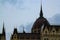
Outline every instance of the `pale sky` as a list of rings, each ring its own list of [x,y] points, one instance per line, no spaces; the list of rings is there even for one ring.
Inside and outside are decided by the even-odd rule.
[[[21,28],[18,26],[22,25],[26,26],[28,24],[35,21],[39,16],[41,4],[41,0],[0,0],[0,32],[2,32],[3,22],[3,20],[5,25],[6,31],[7,33],[12,32],[14,28],[14,27]],[[60,0],[42,0],[42,5],[44,17],[48,19],[50,18],[54,19],[52,17],[57,14],[60,14]],[[59,17],[60,17],[60,16],[59,15]]]

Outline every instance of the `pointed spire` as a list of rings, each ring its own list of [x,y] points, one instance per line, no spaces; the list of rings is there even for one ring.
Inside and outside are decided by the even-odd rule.
[[[42,6],[41,6],[40,17],[43,17]]]
[[[23,33],[25,33],[24,28],[23,26]]]
[[[42,0],[41,1],[41,6],[40,15],[41,19],[43,16],[42,5]]]
[[[3,21],[3,29],[2,34],[6,35],[5,34],[4,23]]]

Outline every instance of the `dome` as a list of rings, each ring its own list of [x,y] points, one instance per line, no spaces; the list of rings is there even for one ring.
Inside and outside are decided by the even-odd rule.
[[[41,27],[44,23],[44,26],[49,25],[50,25],[46,18],[42,17],[44,18],[40,18],[40,16],[35,22],[33,25],[33,28],[41,28]]]
[[[32,30],[33,31],[37,32],[36,31],[36,30],[40,30],[43,24],[44,24],[44,26],[48,25],[46,26],[50,25],[46,18],[43,17],[42,7],[41,6],[40,16],[35,22],[33,25]]]

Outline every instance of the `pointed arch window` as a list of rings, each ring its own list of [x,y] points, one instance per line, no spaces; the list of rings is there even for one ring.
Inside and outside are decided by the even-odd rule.
[[[47,31],[45,31],[45,34],[47,34]]]
[[[52,34],[56,34],[56,31],[54,27],[52,30]]]
[[[55,32],[53,29],[53,34]]]
[[[44,38],[44,40],[50,40],[48,38]]]

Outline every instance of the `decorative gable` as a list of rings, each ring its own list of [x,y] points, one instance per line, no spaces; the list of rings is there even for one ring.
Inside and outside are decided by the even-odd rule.
[[[51,32],[49,33],[53,34],[51,35],[56,34],[56,30],[55,27],[52,27]]]
[[[48,30],[47,26],[43,29],[42,33],[45,34],[49,34],[49,30]]]

